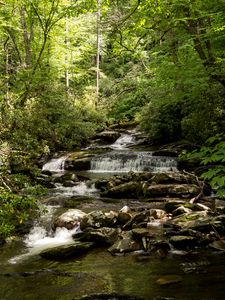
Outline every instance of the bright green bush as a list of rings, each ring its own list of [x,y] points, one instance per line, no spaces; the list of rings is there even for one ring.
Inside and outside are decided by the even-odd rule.
[[[196,159],[200,160],[201,164],[207,167],[205,172],[202,173],[201,177],[205,180],[209,182],[211,186],[216,192],[217,196],[225,198],[225,134],[218,134],[212,137],[211,137],[206,141],[205,146],[201,147],[200,150],[196,150],[190,153],[181,156],[181,159],[185,157],[185,158],[190,159]]]
[[[16,231],[17,227],[25,223],[29,219],[37,215],[38,208],[36,200],[32,197],[28,196],[19,196],[13,193],[4,191],[5,192],[0,193],[0,238],[3,239],[12,234]]]

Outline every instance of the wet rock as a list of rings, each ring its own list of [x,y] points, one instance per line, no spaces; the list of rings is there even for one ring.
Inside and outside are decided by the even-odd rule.
[[[40,256],[47,259],[56,260],[62,260],[70,258],[84,254],[94,247],[94,243],[90,242],[75,242],[75,243],[67,245],[60,246],[52,248],[45,250],[40,253]]]
[[[146,237],[153,238],[155,236],[151,229],[147,228],[135,228],[131,230],[133,231],[132,232],[134,239],[136,239],[140,240],[144,237]]]
[[[52,176],[52,172],[48,170],[43,170],[42,169],[41,174],[49,176]]]
[[[192,212],[192,210],[182,205],[180,206],[173,211],[172,214],[173,216],[177,216],[185,214],[191,214]]]
[[[98,246],[105,245],[113,245],[116,241],[121,230],[114,228],[103,227],[99,229],[93,229],[82,232],[75,235],[74,234],[74,238],[78,239],[81,241],[95,242]]]
[[[88,214],[81,220],[80,225],[81,230],[83,230],[88,227],[94,228],[107,227],[111,227],[115,226],[117,222],[117,218],[118,214],[117,213],[112,211],[108,213],[105,213],[101,211],[94,211]]]
[[[146,222],[146,226],[144,227],[147,227],[147,222],[149,221],[150,213],[149,211],[144,211],[146,212],[135,213],[131,218],[123,227],[124,230],[128,230],[133,228],[136,227],[136,228],[141,226],[139,225]]]
[[[220,234],[224,234],[225,232],[224,223],[220,220],[215,218],[209,217],[204,218],[206,219],[202,219],[194,221],[188,224],[188,227],[194,230],[198,231],[202,233],[209,233],[216,230],[216,232]]]
[[[161,219],[166,217],[167,215],[167,214],[164,210],[160,209],[150,209],[150,216],[154,218],[155,219]]]
[[[156,282],[160,285],[162,286],[167,285],[179,283],[184,279],[181,276],[177,275],[166,275],[164,276],[163,276],[158,279],[157,280]]]
[[[87,157],[77,158],[73,159],[69,157],[70,158],[66,159],[64,167],[65,170],[75,170],[80,171],[85,170],[89,170],[91,165],[91,160],[93,156],[94,155],[91,155]]]
[[[197,245],[198,240],[197,239],[197,238],[190,236],[183,236],[177,235],[179,236],[174,236],[170,238],[169,242],[176,248],[180,250],[189,249],[190,249]]]
[[[194,175],[175,172],[171,172],[169,173],[157,173],[151,178],[151,182],[157,184],[161,184],[178,183],[189,184],[193,183],[196,184],[196,178]]]
[[[131,181],[111,188],[101,193],[101,196],[109,197],[114,198],[137,198],[141,196],[141,186],[139,182],[135,182]]]
[[[107,185],[109,181],[105,179],[100,179],[102,180],[97,180],[95,183],[95,188],[99,189],[101,191],[105,191],[107,187]]]
[[[144,190],[145,197],[164,196],[173,196],[186,197],[193,196],[199,194],[200,190],[201,189],[197,186],[193,184],[158,184],[156,185],[152,185],[145,187],[145,192]]]
[[[71,229],[79,225],[79,223],[86,215],[87,214],[82,211],[77,209],[71,209],[61,215],[55,220],[54,225],[56,227],[66,227],[67,229]]]
[[[143,249],[142,248],[142,244],[139,242],[133,240],[132,235],[133,237],[132,232],[123,232],[120,236],[120,238],[107,250],[112,254],[116,254],[127,253],[135,251]]]
[[[177,199],[171,199],[173,200],[168,200],[165,204],[165,210],[167,213],[171,213],[181,205],[185,204],[186,202],[185,200]]]
[[[210,244],[209,245],[210,247],[216,249],[216,250],[225,251],[225,241],[222,239],[214,241]]]
[[[118,223],[121,225],[125,225],[131,218],[132,217],[130,213],[120,211],[118,214]]]
[[[64,181],[69,181],[78,182],[79,180],[76,174],[72,173],[67,173],[65,174],[64,174],[61,176],[60,177],[64,183]]]
[[[110,131],[104,131],[97,134],[96,137],[102,140],[102,141],[112,143],[116,141],[120,136],[121,135],[120,132],[116,131],[112,131],[112,130]]]
[[[187,214],[179,216],[175,218],[172,219],[170,223],[171,223],[178,226],[179,227],[191,228],[197,224],[196,222],[199,221],[209,221],[209,216],[208,218],[207,212],[203,211],[199,212],[194,212],[190,214]]]
[[[66,187],[72,187],[76,185],[78,183],[73,182],[75,181],[70,180],[66,180],[63,182],[63,186]]]
[[[93,197],[85,196],[76,196],[75,198],[75,196],[65,200],[63,206],[67,208],[75,208],[79,206],[81,204],[85,203],[89,203],[95,200]]]
[[[47,188],[52,189],[50,188],[54,188],[56,187],[54,183],[52,182],[52,178],[48,176],[43,174],[44,175],[41,175],[35,178],[37,182],[38,183]]]
[[[129,206],[125,205],[126,206],[123,206],[121,210],[118,212],[127,213],[131,212],[131,208]]]

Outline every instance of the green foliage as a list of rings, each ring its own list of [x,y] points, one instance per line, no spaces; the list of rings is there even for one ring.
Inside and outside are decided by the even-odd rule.
[[[225,196],[225,138],[224,134],[218,134],[209,138],[206,142],[205,146],[201,147],[200,150],[196,150],[184,156],[185,158],[190,159],[196,159],[200,160],[201,164],[207,167],[207,171],[203,172],[201,176],[203,179],[209,181],[211,187],[215,190],[217,195],[224,198]]]
[[[175,141],[181,137],[181,128],[182,110],[181,103],[176,103],[168,101],[167,103],[160,102],[154,103],[149,103],[148,106],[145,106],[142,113],[142,117],[140,125],[141,129],[147,132],[152,140],[157,143],[166,143],[170,142]]]
[[[4,191],[0,195],[0,238],[3,239],[10,235],[15,231],[18,226],[23,224],[30,218],[36,216],[37,212],[37,204],[35,199],[31,197],[25,196],[19,196],[13,193]]]

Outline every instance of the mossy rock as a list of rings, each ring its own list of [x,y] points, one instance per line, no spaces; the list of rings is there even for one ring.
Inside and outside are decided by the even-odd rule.
[[[90,203],[94,201],[95,199],[93,197],[83,196],[81,197],[73,197],[69,199],[65,200],[64,204],[63,206],[67,208],[76,208],[80,205],[84,203]]]
[[[47,259],[56,260],[63,260],[82,255],[83,254],[84,254],[94,247],[95,243],[89,242],[82,242],[84,243],[78,242],[76,242],[68,245],[64,245],[52,248],[45,250],[40,253],[40,256]]]

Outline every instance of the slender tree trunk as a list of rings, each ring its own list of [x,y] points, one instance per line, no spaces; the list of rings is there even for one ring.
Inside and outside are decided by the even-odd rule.
[[[5,88],[6,86],[5,94],[5,98],[4,96],[5,100],[4,107],[3,109],[7,109],[7,108],[9,105],[9,51],[8,44],[9,38],[8,36],[4,44],[5,58]]]
[[[101,42],[101,30],[100,26],[101,8],[101,0],[97,0],[97,9],[98,7],[97,14],[97,49],[96,66],[96,99],[95,106],[97,109],[99,102],[99,92],[100,74],[100,60]]]
[[[68,16],[66,16],[65,25],[65,56],[65,75],[66,91],[67,95],[69,95],[70,89],[69,72],[69,31]]]
[[[24,5],[21,9],[20,13],[21,19],[21,26],[23,31],[23,35],[25,51],[26,55],[25,54],[25,59],[26,67],[30,67],[31,65],[31,57],[30,36],[29,36],[26,22],[25,15],[25,9]],[[31,32],[32,28],[31,30],[30,28],[30,34]]]

